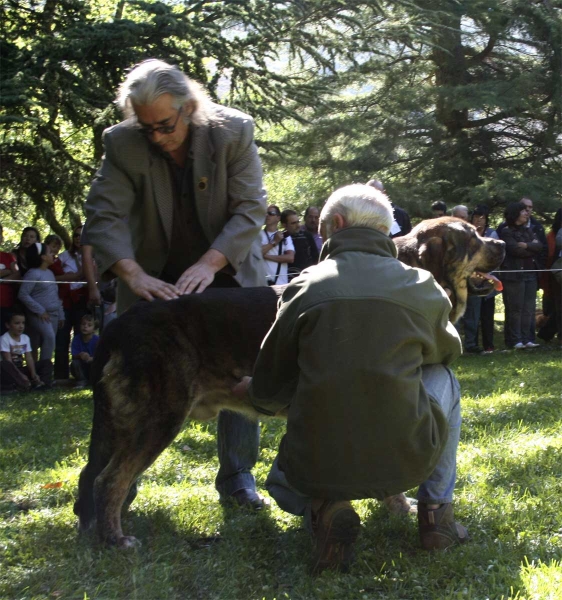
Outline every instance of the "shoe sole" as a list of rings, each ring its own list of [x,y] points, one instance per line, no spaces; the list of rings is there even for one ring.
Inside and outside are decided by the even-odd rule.
[[[318,574],[325,570],[344,572],[348,571],[354,559],[354,545],[359,535],[361,523],[358,514],[352,509],[344,508],[334,513],[329,526],[322,539],[317,539],[317,543],[313,561],[312,574]]]

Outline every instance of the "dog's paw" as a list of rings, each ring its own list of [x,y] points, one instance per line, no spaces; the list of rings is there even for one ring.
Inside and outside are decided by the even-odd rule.
[[[81,521],[83,520],[79,520],[76,524],[76,529],[79,535],[84,535],[90,533],[92,530],[92,526],[94,522],[93,520],[86,522]]]
[[[75,503],[74,512],[78,517],[78,520],[76,524],[76,528],[79,534],[85,534],[90,532],[95,522],[95,518],[93,514],[85,514]]]
[[[140,541],[133,536],[123,536],[117,540],[117,547],[121,549],[139,549],[142,545]]]

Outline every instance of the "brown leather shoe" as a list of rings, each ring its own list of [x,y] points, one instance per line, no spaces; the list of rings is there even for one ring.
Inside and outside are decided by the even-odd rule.
[[[420,539],[422,547],[426,550],[444,550],[456,545],[465,543],[469,538],[467,529],[463,526],[455,522],[454,515],[451,502],[443,504],[437,509],[429,510],[426,504],[418,504],[418,523]]]
[[[348,501],[324,501],[318,510],[313,513],[313,540],[314,544],[312,570],[312,574],[318,574],[327,569],[342,572],[347,572],[354,558],[354,545],[358,537],[360,529],[360,519]]]
[[[235,504],[242,508],[246,508],[251,510],[258,511],[268,507],[268,503],[264,497],[257,493],[254,489],[248,488],[242,488],[233,493],[229,498],[233,500]]]

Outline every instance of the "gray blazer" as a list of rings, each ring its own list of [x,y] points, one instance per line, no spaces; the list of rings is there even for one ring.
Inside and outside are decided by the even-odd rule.
[[[158,277],[166,263],[172,230],[173,206],[173,184],[166,159],[135,127],[135,121],[130,119],[104,131],[105,156],[93,182],[85,204],[86,222],[81,243],[91,244],[101,273],[105,272],[117,261],[127,258],[136,260],[149,275]],[[214,105],[220,122],[198,127],[190,125],[195,204],[200,223],[211,247],[226,255],[238,283],[245,287],[266,285],[266,273],[258,234],[264,222],[266,210],[266,194],[262,184],[262,170],[253,136],[254,126],[251,118],[237,110]],[[122,311],[138,299],[121,280],[118,286],[118,311]]]

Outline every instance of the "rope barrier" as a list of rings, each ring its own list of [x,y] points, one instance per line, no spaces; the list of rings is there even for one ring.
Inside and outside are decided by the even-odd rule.
[[[70,282],[56,281],[27,280],[16,280],[0,279],[0,284],[13,283],[13,284],[30,283],[48,284],[65,285],[75,284],[88,285],[88,282],[84,281],[74,281]],[[531,270],[526,269],[512,270],[504,270],[490,271],[490,273],[507,273],[538,272],[536,273],[548,272],[553,273],[562,271],[562,268],[558,269],[535,269]]]
[[[85,281],[52,281],[30,280],[0,279],[0,283],[12,283],[16,284],[27,283],[36,283],[55,284],[60,285],[81,284],[86,285],[89,283]]]

